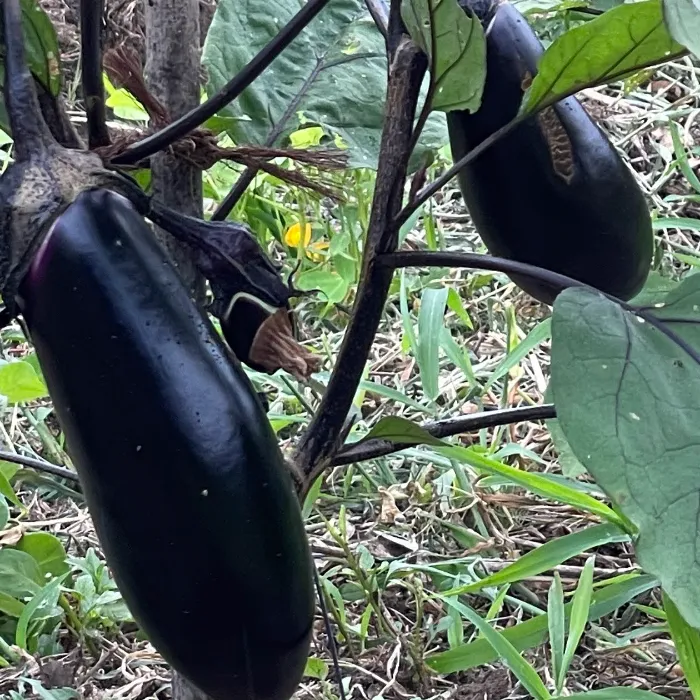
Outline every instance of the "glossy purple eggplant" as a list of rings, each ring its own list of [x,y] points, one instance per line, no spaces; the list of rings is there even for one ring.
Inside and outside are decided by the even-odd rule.
[[[297,498],[275,436],[247,376],[194,302],[143,219],[124,197],[106,190],[89,190],[80,194],[49,229],[19,287],[17,303],[27,323],[101,543],[119,589],[137,621],[166,662],[215,700],[287,700],[298,686],[308,654],[315,606],[311,558]]]
[[[640,291],[648,276],[653,254],[653,235],[648,205],[634,176],[606,136],[575,97],[569,97],[525,121],[462,169],[457,177],[462,195],[479,234],[492,254],[564,274],[626,300]],[[481,106],[475,113],[456,111],[446,114],[452,151],[455,162],[516,116],[529,80],[536,74],[543,46],[522,14],[509,3],[490,0],[460,0],[462,7],[476,14],[486,26],[487,48],[487,74]],[[513,275],[512,279],[529,294],[542,302],[552,303],[559,290],[538,281]]]

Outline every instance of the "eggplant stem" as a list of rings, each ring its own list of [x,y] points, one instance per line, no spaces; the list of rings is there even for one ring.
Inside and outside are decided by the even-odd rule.
[[[434,437],[443,438],[465,433],[474,432],[487,428],[493,428],[522,422],[557,418],[554,404],[542,404],[544,405],[490,410],[468,416],[424,423],[420,427]],[[398,452],[411,447],[415,447],[417,443],[397,443],[379,439],[373,439],[365,442],[349,445],[342,449],[331,461],[331,466],[339,466],[374,459]]]
[[[81,0],[80,9],[82,83],[83,96],[86,109],[89,149],[111,145],[111,141],[106,122],[106,113],[104,89],[102,74],[103,63],[101,34],[104,5],[104,0]]]
[[[260,76],[280,53],[286,48],[329,2],[329,0],[309,0],[280,32],[235,76],[216,94],[200,105],[162,129],[130,146],[121,154],[111,161],[116,165],[124,165],[133,164],[167,147],[201,125],[236,98],[256,79]]]
[[[19,0],[4,0],[4,42],[6,47],[4,96],[14,143],[15,162],[24,162],[46,151],[56,143],[43,117],[35,90],[34,81],[26,62],[24,46],[24,36],[22,24],[22,15]]]
[[[4,451],[0,451],[0,460],[20,465],[26,467],[58,477],[63,478],[77,484],[81,483],[77,473],[67,468],[39,459],[23,456],[12,452]]]
[[[314,417],[298,444],[294,460],[306,476],[310,485],[323,470],[340,447],[344,425],[368,358],[382,315],[393,275],[393,268],[376,264],[379,254],[395,252],[398,242],[398,230],[393,223],[401,207],[410,153],[411,136],[421,84],[426,68],[426,55],[406,36],[400,13],[400,0],[391,1],[389,31],[389,73],[385,117],[374,196],[364,251],[362,272],[351,319],[325,393]]]

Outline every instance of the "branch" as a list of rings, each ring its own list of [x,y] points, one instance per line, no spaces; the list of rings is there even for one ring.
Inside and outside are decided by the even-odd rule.
[[[296,114],[299,104],[308,91],[320,72],[323,63],[319,59],[315,67],[295,96],[290,102],[285,111],[269,134],[265,142],[266,146],[272,147],[282,133],[289,119]],[[248,167],[239,178],[231,190],[213,213],[212,220],[225,220],[234,208],[248,187],[253,181],[260,169]]]
[[[417,196],[407,204],[397,217],[396,224],[399,228],[410,218],[413,213],[444,186],[452,180],[463,168],[474,160],[496,142],[507,135],[525,119],[533,116],[536,112],[525,115],[521,115],[509,122],[489,136],[458,161],[439,178],[419,192]]]
[[[19,0],[3,0],[4,20],[5,62],[4,98],[14,142],[13,146],[16,161],[28,161],[31,157],[48,150],[55,144],[53,137],[43,118],[34,86],[34,80],[26,64],[20,7]]]
[[[519,275],[535,279],[553,287],[563,290],[570,287],[583,287],[604,294],[610,299],[626,307],[625,302],[573,278],[536,266],[490,255],[464,252],[420,251],[402,251],[379,255],[378,264],[394,269],[413,267],[447,267],[476,269],[500,272],[510,275]]]
[[[462,252],[438,252],[409,251],[390,253],[379,255],[376,262],[380,265],[393,269],[412,267],[455,267],[488,270],[500,272],[510,275],[518,275],[535,279],[562,291],[571,287],[580,287],[602,295],[625,310],[648,322],[692,358],[695,363],[700,365],[700,353],[668,326],[668,321],[655,317],[648,309],[630,304],[621,299],[575,279],[549,270],[528,264],[488,255]]]
[[[371,16],[380,32],[386,40],[388,33],[389,9],[385,1],[386,0],[365,0],[365,3]]]
[[[163,129],[130,146],[119,156],[113,159],[113,163],[117,165],[133,164],[167,147],[202,124],[235,99],[249,86],[298,35],[325,6],[330,0],[310,0],[304,6],[268,45],[261,50],[247,65],[214,96],[191,110]]]
[[[521,422],[552,419],[556,417],[555,407],[551,404],[544,404],[539,406],[489,410],[485,412],[465,417],[449,419],[421,424],[420,427],[434,437],[443,438],[459,434]],[[373,439],[353,445],[349,445],[343,448],[331,461],[331,466],[339,466],[373,459],[384,456],[415,446],[416,443],[400,443],[377,439]]]
[[[80,8],[82,87],[87,119],[89,149],[110,145],[110,137],[106,122],[106,115],[104,91],[102,76],[102,40],[101,42],[104,0],[81,0]]]
[[[150,0],[145,3],[146,35],[146,72],[150,90],[170,114],[176,117],[195,107],[200,101],[199,69],[200,61],[199,0]],[[159,154],[151,160],[153,196],[164,204],[182,213],[202,218],[202,175],[198,169],[184,162],[172,153]],[[156,235],[172,257],[184,282],[199,302],[204,295],[204,284],[193,263],[191,250],[177,242],[157,227]],[[212,700],[178,673],[173,672],[173,700]]]
[[[421,83],[426,69],[425,55],[404,35],[400,42],[393,42],[402,30],[398,0],[392,0],[389,46],[397,46],[390,55],[385,117],[373,203],[363,256],[363,268],[351,319],[326,391],[319,407],[296,451],[295,461],[310,483],[327,465],[334,452],[338,449],[344,425],[365,366],[382,314],[393,275],[393,269],[375,263],[378,255],[396,250],[399,229],[393,223],[402,204],[413,125]]]
[[[43,460],[23,456],[12,452],[0,451],[0,460],[21,465],[27,467],[55,476],[69,480],[75,483],[80,483],[77,473],[65,467],[59,466]]]

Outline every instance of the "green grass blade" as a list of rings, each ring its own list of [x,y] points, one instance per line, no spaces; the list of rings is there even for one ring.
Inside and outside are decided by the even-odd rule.
[[[622,580],[609,585],[601,584],[600,589],[593,593],[588,619],[593,621],[611,613],[638,596],[658,585],[658,580],[652,576],[641,574],[627,576]],[[428,655],[425,659],[427,665],[440,674],[445,674],[468,670],[494,661],[499,657],[487,641],[481,639],[451,650]],[[548,615],[541,615],[506,629],[500,633],[520,652],[537,646],[546,640],[548,632]],[[564,606],[566,617],[570,616],[571,602]]]
[[[484,392],[488,391],[496,381],[509,372],[512,368],[516,366],[536,347],[542,342],[551,337],[551,319],[547,318],[536,326],[496,367],[484,386]]]
[[[529,552],[505,568],[480,580],[449,591],[444,591],[444,595],[456,595],[470,593],[489,587],[519,581],[525,578],[538,575],[591,548],[614,542],[624,542],[630,539],[618,526],[609,523],[588,527],[581,531],[552,540]]]
[[[565,676],[572,661],[577,647],[583,635],[588,620],[592,594],[594,563],[594,557],[590,557],[584,566],[572,603],[568,637],[559,676],[556,680],[558,693],[563,688]]]
[[[623,687],[609,688],[574,694],[566,697],[566,700],[668,700],[668,698],[649,691]]]
[[[440,288],[427,288],[423,291],[418,321],[418,329],[419,333],[417,361],[424,392],[427,397],[434,401],[439,396],[439,351],[443,337],[442,332],[448,291],[446,287]]]
[[[478,629],[483,637],[492,647],[499,657],[519,680],[523,686],[536,700],[550,700],[551,696],[546,687],[534,668],[524,659],[516,648],[506,639],[504,635],[491,626],[472,609],[456,600],[451,600],[440,595],[447,604],[455,609]]]
[[[688,685],[694,699],[700,700],[700,632],[689,625],[680,614],[675,605],[664,592],[663,599],[664,609],[667,615],[668,624],[679,662],[683,671]]]
[[[561,670],[563,667],[563,660],[565,640],[565,626],[566,618],[564,606],[564,595],[560,577],[556,571],[555,576],[549,591],[548,598],[548,621],[549,641],[552,659],[552,675],[556,680],[561,674]],[[557,685],[557,692],[561,693],[561,688]]]
[[[445,448],[434,448],[440,453],[454,460],[466,463],[477,469],[507,477],[512,483],[517,484],[541,496],[552,500],[570,505],[584,511],[592,513],[625,530],[625,521],[608,506],[594,498],[571,488],[553,482],[536,473],[526,472],[483,456],[473,448],[447,447]]]

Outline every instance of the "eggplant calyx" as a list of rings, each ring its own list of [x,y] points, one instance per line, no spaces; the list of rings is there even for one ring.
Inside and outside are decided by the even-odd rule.
[[[321,359],[296,341],[292,333],[292,326],[289,319],[289,311],[284,308],[280,308],[272,314],[262,323],[254,337],[249,353],[250,361],[266,368],[267,373],[273,373],[279,369],[283,369],[300,381],[304,381],[320,369]]]
[[[222,332],[227,343],[238,359],[254,369],[272,375],[279,369],[283,369],[300,381],[308,379],[311,374],[319,370],[322,360],[296,341],[291,320],[291,311],[288,306],[274,307],[249,294],[242,292],[233,296],[226,311],[220,316]]]

